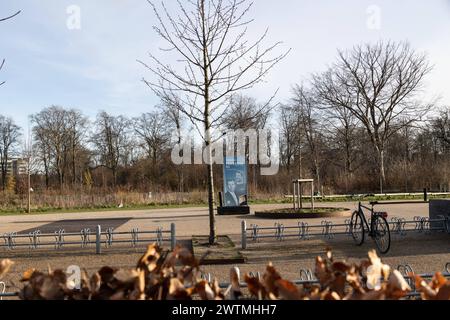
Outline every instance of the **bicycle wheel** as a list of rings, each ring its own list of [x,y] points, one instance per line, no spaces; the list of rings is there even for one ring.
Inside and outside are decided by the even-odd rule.
[[[360,246],[363,244],[365,236],[365,231],[363,221],[359,211],[355,211],[352,215],[351,221],[350,224],[350,231],[353,238],[356,244],[356,245]]]
[[[389,225],[385,218],[381,216],[374,216],[373,219],[375,219],[373,226],[374,230],[373,231],[373,238],[380,253],[384,254],[388,252],[390,248],[390,232]]]

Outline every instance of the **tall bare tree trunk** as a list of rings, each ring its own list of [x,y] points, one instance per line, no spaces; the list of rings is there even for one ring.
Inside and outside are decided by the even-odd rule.
[[[321,186],[320,171],[320,167],[317,160],[314,160],[315,171],[317,187],[317,192],[320,193],[321,193]]]
[[[183,201],[184,183],[184,168],[183,163],[176,168],[178,185],[179,199],[180,203],[184,202]],[[178,121],[176,125],[178,138],[177,141],[178,145],[181,145],[182,140],[180,123],[179,125]]]
[[[116,188],[117,180],[117,170],[115,166],[112,168],[113,180],[113,186],[114,190]]]
[[[5,153],[2,157],[1,169],[2,173],[2,189],[4,190],[6,189],[7,175],[7,171],[8,157],[8,153],[6,150]]]
[[[209,125],[209,117],[205,117],[205,142],[207,154],[207,163],[208,185],[208,195],[209,217],[209,223],[210,227],[209,238],[209,244],[213,245],[216,241],[216,234],[215,215],[214,210],[215,202],[214,187],[213,166],[212,159],[211,136]],[[205,104],[208,106],[208,103]],[[208,109],[208,107],[205,108]]]
[[[46,189],[48,190],[50,186],[49,173],[49,168],[46,156],[44,156],[44,161],[43,159],[44,164],[45,178]]]
[[[379,169],[380,187],[380,193],[383,193],[384,191],[384,185],[386,180],[385,171],[385,157],[384,150],[385,149],[381,148],[379,150]]]
[[[76,179],[77,181],[76,174],[76,161],[75,150],[76,146],[74,145],[71,147],[73,148],[72,153],[72,176],[73,174],[72,182],[75,187],[76,184]]]
[[[202,41],[203,53],[203,64],[204,86],[204,115],[205,137],[205,142],[207,153],[208,195],[209,219],[210,232],[209,233],[209,244],[211,245],[216,242],[216,230],[214,208],[215,204],[214,185],[214,175],[213,170],[211,140],[212,142],[211,133],[211,127],[210,118],[211,114],[210,103],[210,82],[209,65],[208,46],[206,37],[207,33],[205,5],[205,1],[201,0],[200,6],[201,14]]]
[[[209,215],[210,229],[209,242],[210,244],[214,244],[216,240],[216,233],[215,218],[214,207],[215,203],[214,186],[213,171],[213,167],[212,163],[207,165],[208,169],[208,193]]]

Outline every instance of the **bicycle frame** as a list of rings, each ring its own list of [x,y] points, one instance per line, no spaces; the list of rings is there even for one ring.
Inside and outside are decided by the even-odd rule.
[[[379,203],[375,202],[370,202],[371,207],[364,206],[360,201],[358,205],[358,210],[353,213],[351,221],[350,228],[353,238],[359,247],[364,243],[364,235],[366,232],[368,236],[374,240],[379,251],[383,254],[388,252],[390,247],[390,234],[389,225],[386,219],[387,217],[387,212],[374,212],[374,206]],[[364,210],[370,211],[370,221],[369,223]],[[352,229],[355,225],[356,229]],[[362,233],[361,237],[358,233]]]
[[[373,238],[374,236],[374,227],[375,219],[373,219],[375,215],[377,215],[378,214],[374,212],[374,206],[378,203],[376,202],[372,202],[370,203],[372,207],[370,208],[365,206],[360,202],[359,201],[358,207],[358,211],[363,221],[369,236]],[[371,215],[370,223],[370,227],[365,215],[363,209],[370,211]]]
[[[366,218],[364,213],[363,208],[367,210],[371,211],[371,218],[372,216],[373,208],[369,208],[361,204],[361,202],[359,202],[358,207],[358,211],[361,218],[364,224],[366,229],[369,233],[369,236],[371,236],[372,224],[369,228],[369,224]],[[371,220],[373,220],[372,218]]]

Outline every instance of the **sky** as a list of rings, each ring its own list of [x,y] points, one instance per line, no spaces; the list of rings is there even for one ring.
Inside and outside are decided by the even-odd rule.
[[[149,52],[159,55],[158,49],[162,43],[151,27],[157,22],[147,0],[0,0],[0,17],[7,16],[19,10],[23,12],[14,19],[0,23],[0,59],[6,58],[5,68],[0,72],[0,82],[7,81],[0,89],[0,114],[13,117],[20,126],[27,128],[29,115],[38,112],[45,107],[57,105],[79,109],[93,119],[100,110],[132,117],[152,110],[159,101],[141,80],[152,76],[137,60],[151,61],[147,57]],[[307,81],[311,73],[322,71],[336,60],[337,49],[348,49],[357,44],[382,40],[409,41],[414,49],[427,53],[430,63],[435,67],[426,80],[425,100],[440,97],[440,105],[450,105],[450,0],[386,0],[382,1],[348,0],[255,0],[249,16],[255,19],[248,31],[249,38],[257,37],[269,27],[268,42],[284,41],[280,50],[292,49],[289,55],[266,77],[265,82],[245,93],[262,101],[269,98],[277,88],[276,102],[283,102],[289,99],[293,84]],[[170,10],[176,10],[175,0],[165,1]],[[72,18],[80,12],[79,29]]]

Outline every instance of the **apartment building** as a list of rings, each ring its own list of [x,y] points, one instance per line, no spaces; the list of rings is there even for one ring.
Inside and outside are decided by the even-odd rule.
[[[27,168],[28,166],[27,159],[18,158],[16,159],[12,159],[8,160],[7,165],[7,174],[10,175],[17,176],[26,175],[27,173]]]

